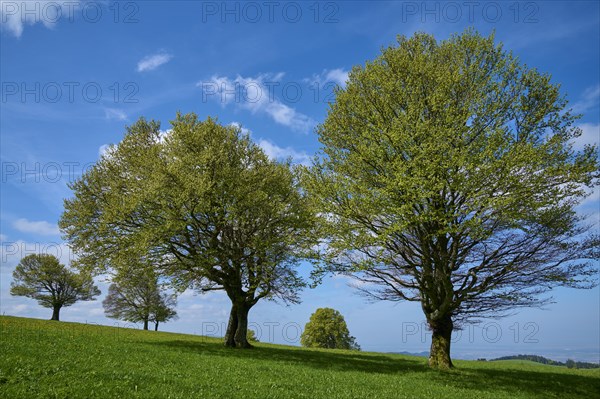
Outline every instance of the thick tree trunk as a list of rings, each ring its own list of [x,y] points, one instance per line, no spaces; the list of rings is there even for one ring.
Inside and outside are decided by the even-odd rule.
[[[142,321],[144,322],[143,329],[144,330],[148,330],[148,319],[146,318]]]
[[[432,321],[428,322],[432,330],[432,340],[429,359],[429,366],[438,369],[448,369],[453,367],[453,366],[450,356],[451,336],[453,328],[451,317],[446,317],[441,320]]]
[[[235,334],[237,329],[238,323],[237,312],[237,308],[235,304],[232,304],[232,308],[231,308],[229,320],[225,336],[225,340],[224,344],[228,347],[235,347]]]
[[[235,346],[238,348],[252,348],[252,345],[248,342],[247,338],[248,324],[248,315],[250,307],[244,304],[237,304],[237,328],[235,334]]]
[[[253,346],[247,341],[248,318],[248,314],[251,307],[245,303],[240,301],[232,301],[232,305],[227,330],[225,336],[225,346],[229,347],[244,348],[252,348]]]
[[[53,310],[53,312],[51,320],[54,320],[59,321],[59,315],[61,307],[62,306],[56,305],[54,305]]]
[[[154,331],[158,331],[159,322],[157,321],[156,320],[155,325]]]

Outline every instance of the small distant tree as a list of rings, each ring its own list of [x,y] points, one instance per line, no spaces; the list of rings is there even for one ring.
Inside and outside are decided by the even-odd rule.
[[[143,329],[148,330],[149,322],[154,322],[156,332],[160,323],[175,318],[177,314],[174,308],[176,304],[176,298],[172,295],[161,292],[157,276],[149,269],[141,269],[117,274],[109,288],[109,292],[103,303],[106,316],[112,318],[136,323],[143,322]]]
[[[344,318],[339,311],[331,308],[319,308],[311,315],[310,320],[306,325],[304,331],[301,336],[301,344],[306,347],[319,348],[360,350],[360,346],[356,342],[355,337],[351,337]]]
[[[573,360],[572,359],[568,359],[566,362],[566,367],[571,369],[576,368],[577,368],[576,362]]]
[[[92,277],[86,274],[73,272],[60,263],[59,259],[52,255],[46,254],[34,254],[23,257],[13,272],[13,280],[10,291],[11,295],[18,296],[23,296],[37,300],[41,306],[54,309],[51,319],[58,321],[61,308],[70,306],[79,301],[89,301],[100,295],[100,291],[94,284]]]
[[[154,309],[150,314],[149,320],[155,324],[154,330],[158,331],[159,323],[167,321],[178,318],[177,313],[175,309],[176,303],[176,297],[163,292],[159,294],[159,299]]]
[[[248,329],[247,336],[247,340],[250,342],[259,342],[259,340],[256,336],[256,334],[254,330],[250,329]]]

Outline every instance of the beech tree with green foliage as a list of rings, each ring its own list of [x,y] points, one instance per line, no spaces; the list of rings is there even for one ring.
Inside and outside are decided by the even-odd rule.
[[[309,322],[306,324],[301,336],[301,344],[306,347],[315,348],[340,349],[344,349],[361,350],[354,337],[350,335],[346,322],[340,312],[331,308],[318,308],[311,316]]]
[[[175,296],[162,291],[157,276],[152,268],[138,263],[137,268],[129,268],[126,272],[122,271],[115,276],[103,304],[106,316],[108,317],[135,323],[142,322],[144,330],[148,330],[148,323],[152,321],[157,332],[159,324],[168,321],[177,317]]]
[[[60,263],[59,259],[53,255],[47,254],[33,254],[23,257],[13,272],[10,293],[15,296],[23,296],[37,300],[41,306],[53,309],[51,320],[59,321],[61,309],[72,305],[79,301],[90,301],[100,294],[100,290],[95,286],[92,278],[89,274],[73,272]]]
[[[232,303],[224,344],[233,347],[251,347],[247,340],[248,312],[261,299],[279,299],[285,302],[299,302],[298,291],[306,284],[296,273],[296,265],[307,243],[313,219],[306,198],[299,188],[296,174],[289,163],[280,163],[272,160],[237,127],[221,125],[211,118],[201,122],[195,114],[178,115],[167,133],[161,132],[159,122],[142,119],[130,127],[122,142],[112,148],[85,174],[71,185],[75,197],[66,201],[60,225],[67,239],[79,256],[80,268],[102,272],[108,269],[122,269],[130,258],[143,258],[156,266],[157,274],[169,278],[174,287],[179,289],[194,288],[201,291],[224,290]]]
[[[587,145],[582,151],[574,151],[572,144],[581,133],[566,100],[549,76],[525,65],[490,37],[483,37],[471,30],[442,41],[421,32],[410,38],[399,36],[397,45],[384,49],[374,61],[352,68],[346,87],[338,89],[325,121],[317,128],[322,150],[313,168],[306,173],[305,186],[321,217],[321,243],[318,256],[323,260],[315,275],[332,271],[353,275],[362,281],[360,289],[374,300],[419,301],[432,334],[429,364],[435,368],[451,368],[450,341],[453,328],[485,316],[499,317],[516,308],[542,305],[551,300],[543,295],[556,286],[587,288],[596,285],[593,259],[598,257],[598,239],[573,209],[599,181],[597,147]]]

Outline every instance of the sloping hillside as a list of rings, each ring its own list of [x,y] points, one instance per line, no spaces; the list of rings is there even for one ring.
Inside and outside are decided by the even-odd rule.
[[[259,344],[253,350],[237,350],[224,348],[219,340],[198,336],[137,330],[73,323],[56,322],[0,316],[0,398],[237,398],[359,398],[588,398],[597,397],[600,392],[600,370],[577,370],[511,361],[495,362],[456,361],[457,369],[447,372],[428,370],[425,358],[398,355],[360,352],[312,350],[277,345]]]

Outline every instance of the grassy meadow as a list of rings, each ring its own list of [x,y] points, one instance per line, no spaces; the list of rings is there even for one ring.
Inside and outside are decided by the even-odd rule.
[[[424,358],[388,354],[334,350],[318,350],[259,343],[251,350],[228,349],[222,346],[221,340],[199,336],[2,316],[0,320],[0,398],[262,398],[445,398],[508,398],[600,398],[600,369],[579,370],[524,361],[501,361],[495,362],[455,361],[456,369],[445,372],[429,370]]]

